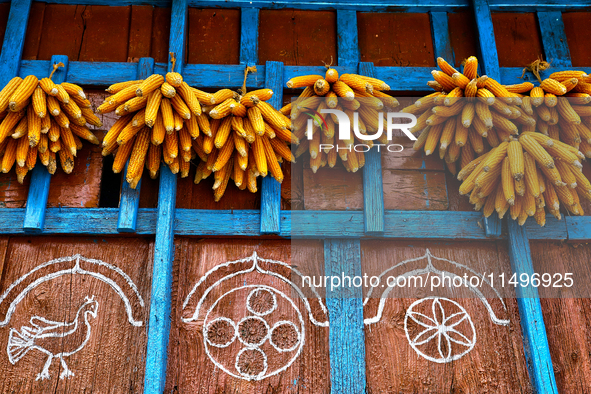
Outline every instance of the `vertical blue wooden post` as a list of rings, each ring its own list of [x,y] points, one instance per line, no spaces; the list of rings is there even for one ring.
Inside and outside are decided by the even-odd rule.
[[[561,11],[549,11],[547,12],[538,12],[537,14],[540,31],[546,60],[554,67],[572,67],[571,59],[566,36],[564,29],[564,25]]]
[[[260,9],[256,8],[241,8],[241,28],[240,51],[240,64],[248,66],[256,65],[258,62],[258,43],[259,17]]]
[[[144,383],[144,393],[155,394],[161,394],[164,390],[166,380],[167,358],[167,352],[171,322],[171,306],[172,272],[174,257],[174,225],[177,179],[167,166],[162,166],[160,172],[160,178],[157,221],[150,307],[146,365]],[[185,45],[187,30],[188,0],[172,0],[169,52],[175,52],[176,60],[175,72],[182,73],[185,59]],[[170,60],[167,68],[170,72],[172,67]]]
[[[331,394],[360,394],[366,392],[366,371],[362,292],[361,288],[352,286],[342,286],[333,289],[329,286],[326,290],[326,301],[329,312],[330,324],[329,342],[330,346],[331,381]],[[325,275],[339,277],[347,277],[361,276],[360,253],[360,241],[348,239],[326,239],[324,245]]]
[[[375,147],[365,154],[365,164],[363,168],[363,185],[364,207],[364,228],[365,234],[376,236],[383,235],[385,227],[384,200],[383,189],[381,158],[381,153]],[[363,62],[359,64],[359,74],[376,78],[375,68],[373,63]]]
[[[455,64],[455,59],[453,50],[450,39],[449,32],[448,17],[447,12],[430,12],[431,27],[435,57],[441,57],[451,64]]]
[[[337,10],[337,33],[338,55],[338,66],[357,66],[360,59],[358,39],[357,18],[357,14],[355,10]]]
[[[547,393],[558,394],[549,348],[538,291],[531,285],[524,288],[520,286],[515,287],[520,316],[527,365],[531,381],[537,394]],[[524,272],[531,278],[534,272],[529,243],[525,227],[519,226],[515,220],[508,220],[508,231],[509,253],[513,272],[519,275]]]
[[[18,75],[23,49],[32,0],[23,0],[19,1],[14,1],[11,3],[8,21],[6,26],[4,39],[0,55],[0,86],[3,87],[8,83],[8,81]]]
[[[497,52],[491,13],[487,0],[472,0],[474,9],[478,34],[481,57],[480,58],[480,66],[483,73],[500,82],[500,71]],[[495,211],[493,214],[487,218],[483,216],[483,222],[485,230],[487,236],[492,237],[500,237],[503,224]]]
[[[36,165],[32,172],[26,206],[24,223],[23,227],[26,233],[42,233],[44,225],[46,209],[50,184],[51,175],[45,166]],[[53,55],[51,61],[47,76],[53,69],[53,64],[63,63],[64,67],[59,68],[53,75],[52,80],[58,84],[63,82],[67,79],[68,65],[68,57],[61,55]]]
[[[132,189],[126,179],[125,175],[127,171],[128,162],[125,167],[119,207],[119,212],[117,230],[120,232],[135,232],[136,230],[141,188],[141,179],[140,181],[135,189]],[[141,58],[138,63],[137,79],[144,79],[150,76],[154,71],[154,58]]]
[[[280,232],[281,194],[281,184],[269,175],[262,179],[261,202],[261,215],[260,230],[261,234],[277,234]],[[272,98],[267,102],[277,109],[281,108],[283,100],[283,83],[284,65],[282,62],[266,61],[265,84],[266,88],[272,89],[274,93]]]

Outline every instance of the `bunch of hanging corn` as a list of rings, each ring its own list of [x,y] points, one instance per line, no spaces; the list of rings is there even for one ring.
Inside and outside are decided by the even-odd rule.
[[[96,110],[101,113],[115,112],[120,117],[107,133],[103,141],[103,156],[116,152],[112,170],[116,173],[121,172],[129,159],[126,179],[132,188],[136,188],[146,166],[152,178],[156,177],[162,160],[167,164],[173,173],[181,172],[181,178],[189,175],[192,140],[200,136],[200,130],[209,133],[209,123],[207,117],[203,116],[200,102],[207,94],[191,87],[184,81],[179,73],[169,72],[165,77],[156,73],[143,80],[122,82],[110,86],[106,91],[112,94]]]
[[[311,140],[305,138],[308,118],[307,113],[321,113],[321,109],[335,109],[345,112],[349,118],[350,124],[354,126],[354,111],[359,112],[358,123],[360,134],[372,134],[378,131],[379,123],[379,112],[388,108],[393,108],[399,105],[395,98],[383,92],[390,90],[389,86],[381,80],[355,74],[345,74],[339,75],[336,69],[328,67],[325,76],[317,75],[300,76],[290,79],[287,83],[288,88],[305,88],[296,101],[285,106],[280,111],[285,115],[291,114],[296,141],[301,141],[295,153],[296,158],[308,151],[310,155],[310,166],[314,173],[321,167],[325,166],[334,167],[339,156],[347,171],[354,172],[363,167],[365,160],[363,152],[357,152],[352,148],[356,140],[360,143],[372,146],[374,142],[359,139],[351,132],[352,137],[348,140],[342,141],[334,137],[335,125],[338,121],[337,115],[324,116],[325,122],[319,122],[317,117],[313,122],[313,136]],[[385,132],[377,141],[383,144],[387,143],[387,136]],[[327,145],[324,149],[320,149],[320,144]]]
[[[558,219],[562,217],[559,211],[560,203],[573,215],[584,215],[578,198],[583,197],[591,200],[591,184],[581,171],[584,155],[575,148],[565,143],[536,132],[523,132],[517,137],[512,137],[510,142],[503,142],[489,152],[475,159],[462,168],[458,175],[458,179],[463,181],[460,187],[460,194],[470,194],[470,202],[475,205],[476,210],[483,208],[484,215],[488,217],[496,210],[501,219],[509,209],[512,218],[522,226],[530,215],[542,226],[545,224],[545,208]]]
[[[260,89],[241,95],[228,89],[224,89],[207,96],[208,105],[203,106],[204,113],[211,118],[209,132],[199,136],[193,143],[194,150],[201,159],[197,169],[194,181],[197,184],[214,173],[214,198],[216,202],[223,196],[230,178],[240,190],[247,189],[254,194],[257,190],[257,176],[265,177],[269,172],[277,181],[282,182],[284,177],[280,165],[283,159],[294,163],[295,159],[291,152],[290,145],[294,138],[291,132],[291,120],[266,102],[274,95],[271,89]]]
[[[523,125],[522,132],[536,131],[566,143],[582,151],[587,157],[591,157],[591,96],[591,76],[586,75],[583,71],[560,71],[552,74],[537,87],[528,82],[517,85],[506,86],[507,90],[520,94],[525,95],[522,99],[521,110],[526,114],[534,119],[536,124],[530,123]]]
[[[99,127],[103,124],[94,114],[82,88],[70,83],[55,84],[50,77],[39,80],[36,76],[30,75],[23,79],[15,76],[0,92],[0,157],[2,172],[8,173],[15,164],[18,182],[22,184],[27,172],[33,169],[39,156],[41,162],[53,175],[57,168],[57,155],[64,173],[70,174],[74,167],[74,159],[82,146],[81,138],[95,144],[100,143],[95,135],[86,127],[86,123]]]
[[[518,106],[523,102],[519,94],[511,92],[497,81],[484,75],[479,77],[477,74],[478,60],[473,56],[467,59],[462,74],[440,57],[436,60],[441,71],[433,70],[432,74],[435,80],[427,82],[436,92],[418,100],[412,105],[401,111],[417,115],[417,124],[410,130],[413,132],[422,131],[414,145],[415,150],[423,149],[427,155],[434,153],[438,147],[440,158],[445,160],[450,171],[456,175],[456,163],[459,159],[461,169],[478,156],[505,141],[509,141],[511,136],[518,134],[518,125],[535,124],[535,119],[520,110]]]

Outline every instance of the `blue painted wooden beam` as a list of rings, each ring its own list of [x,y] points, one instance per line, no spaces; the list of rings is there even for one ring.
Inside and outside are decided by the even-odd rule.
[[[256,8],[241,8],[241,23],[240,56],[240,64],[250,66],[258,64],[258,43],[259,17],[260,9]]]
[[[545,58],[553,67],[571,67],[572,65],[566,35],[564,29],[564,25],[561,11],[546,11],[537,13],[538,21],[544,50]]]
[[[484,74],[499,81],[500,79],[499,65],[495,38],[490,8],[487,0],[472,0],[476,23],[480,49],[480,56],[479,60]]]
[[[32,172],[26,206],[26,212],[23,227],[26,233],[40,233],[43,229],[51,176],[46,167],[41,165],[36,165]],[[53,81],[58,84],[66,81],[68,70],[68,57],[61,55],[53,55],[51,62],[51,66],[48,70],[46,75],[49,75],[53,70],[53,65],[61,63],[65,66],[60,68],[53,74]]]
[[[542,311],[537,288],[530,285],[526,287],[516,286],[516,293],[521,322],[521,326],[523,335],[526,361],[531,381],[536,393],[558,393],[543,317]],[[523,273],[530,277],[534,274],[534,270],[529,243],[526,233],[526,229],[513,220],[508,220],[508,229],[509,253],[512,269],[518,276]]]
[[[22,56],[23,49],[32,0],[24,0],[20,1],[14,1],[11,3],[10,10],[4,36],[4,40],[0,54],[0,86],[3,87],[7,84],[9,80],[19,75],[20,60]]]
[[[447,12],[430,12],[431,27],[435,57],[441,57],[451,64],[455,64],[455,59],[453,50],[450,39]]]
[[[331,394],[366,393],[365,337],[364,333],[362,289],[358,287],[341,286],[334,289],[327,287],[326,292],[326,302],[329,313],[330,325],[329,341],[331,373]],[[338,277],[345,276],[362,276],[361,267],[361,253],[359,240],[324,240],[324,253],[325,275]]]
[[[281,216],[281,184],[269,174],[262,179],[261,192],[261,215],[260,230],[261,234],[278,234],[281,229],[280,214]],[[267,102],[277,109],[281,108],[283,100],[283,70],[284,66],[282,62],[267,61],[266,64],[265,84],[266,88],[272,89],[274,93],[272,98]]]
[[[357,67],[360,60],[357,23],[357,11],[351,10],[337,9],[337,47],[338,65],[341,66],[346,66]]]
[[[502,230],[502,222],[495,211],[491,216],[487,217],[483,217],[483,223],[486,235],[492,238],[496,238],[500,237]]]
[[[167,353],[171,321],[171,306],[172,276],[174,257],[174,227],[177,183],[177,176],[171,172],[167,166],[162,166],[160,170],[160,179],[158,205],[158,215],[155,241],[154,264],[152,276],[152,286],[146,364],[144,382],[144,394],[158,394],[163,393],[166,381],[167,359]],[[183,73],[186,45],[188,6],[187,0],[173,0],[171,14],[171,24],[169,46],[169,52],[173,52],[176,57],[176,66],[174,71]],[[169,60],[168,70],[172,72],[172,64]]]
[[[384,217],[384,196],[382,176],[381,153],[376,149],[372,149],[365,154],[365,164],[363,168],[363,185],[364,207],[364,226],[365,234],[378,236],[383,234],[385,226]],[[359,74],[374,78],[376,78],[374,63],[362,62],[359,65]]]
[[[129,162],[125,165],[125,170],[123,174],[123,182],[121,192],[119,208],[119,216],[117,228],[119,232],[135,232],[136,230],[141,187],[141,179],[140,181],[135,189],[132,189],[126,179],[127,169]],[[144,79],[153,74],[154,66],[154,58],[141,58],[138,63],[137,68],[137,79]]]

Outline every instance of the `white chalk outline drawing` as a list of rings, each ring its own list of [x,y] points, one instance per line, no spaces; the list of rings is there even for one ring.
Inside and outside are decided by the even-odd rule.
[[[472,285],[463,277],[447,271],[442,271],[435,268],[432,260],[437,260],[449,263],[457,267],[468,271],[477,276],[492,289],[506,311],[507,309],[505,303],[497,289],[492,286],[486,277],[469,267],[448,259],[433,256],[427,247],[425,255],[419,257],[405,260],[393,266],[382,272],[379,276],[381,284],[384,276],[394,269],[419,260],[428,259],[425,268],[408,271],[394,278],[394,282],[401,278],[406,278],[430,273],[437,275],[449,276],[453,279],[458,277],[466,287],[475,294],[485,307],[493,323],[500,325],[506,326],[510,324],[510,320],[504,320],[497,317],[488,301],[480,289]],[[375,316],[364,320],[364,325],[370,325],[379,322],[381,319],[386,299],[391,291],[397,287],[394,286],[388,286],[380,298],[378,310]],[[372,286],[369,290],[363,303],[364,307],[370,299],[374,289]]]
[[[274,324],[269,334],[269,341],[272,346],[279,352],[290,352],[295,350],[299,344],[300,338],[301,340],[301,335],[297,327],[293,322],[289,321],[282,320]],[[297,340],[295,344],[290,348],[286,348],[286,349],[281,348],[274,343],[272,337],[273,331],[283,325],[289,325],[293,327],[297,334]]]
[[[236,338],[238,332],[236,324],[230,319],[226,317],[219,317],[204,325],[204,338],[207,343],[212,346],[220,348],[225,348],[232,344]],[[208,336],[209,328],[218,321],[224,321],[228,323],[232,326],[233,331],[233,335],[231,339],[227,342],[222,344],[217,344],[211,341]]]
[[[85,347],[91,335],[91,326],[89,320],[89,315],[95,318],[97,317],[98,303],[93,297],[85,297],[85,302],[80,306],[73,321],[71,322],[58,322],[49,320],[39,316],[34,316],[29,320],[32,327],[22,326],[19,331],[13,328],[10,329],[9,338],[7,346],[7,352],[10,363],[14,365],[31,350],[36,350],[47,355],[47,359],[41,372],[37,376],[36,380],[50,379],[49,369],[54,358],[59,359],[63,370],[58,378],[63,379],[66,377],[74,376],[74,374],[68,367],[64,358],[76,353]],[[73,350],[65,352],[54,353],[42,347],[37,341],[39,340],[55,338],[63,338],[76,332],[80,326],[79,320],[82,312],[86,329],[86,334],[81,344]]]
[[[233,377],[241,379],[258,381],[278,374],[288,369],[300,355],[305,342],[305,327],[302,313],[293,300],[280,290],[266,285],[258,284],[256,285],[244,285],[230,290],[221,295],[208,309],[203,320],[203,332],[205,352],[214,365]],[[235,332],[234,337],[222,346],[227,347],[238,338],[245,347],[238,352],[234,367],[239,374],[232,372],[213,357],[208,347],[211,343],[207,338],[207,331],[213,322],[221,318],[217,318],[208,323],[210,314],[224,297],[232,293],[245,289],[252,289],[247,296],[246,309],[251,315],[244,318],[237,324],[232,321]],[[259,263],[275,264],[286,268],[301,277],[302,275],[298,270],[283,262],[275,260],[259,258],[255,251],[251,256],[246,258],[227,262],[217,265],[211,269],[196,283],[187,296],[183,304],[184,311],[200,285],[204,284],[208,277],[219,270],[244,263],[252,263],[249,267],[226,275],[209,286],[202,294],[192,315],[188,318],[182,317],[181,320],[186,323],[198,320],[205,300],[212,290],[224,282],[237,276],[253,272],[257,272],[275,277],[289,284],[302,300],[307,311],[310,322],[319,327],[329,327],[328,311],[321,298],[315,288],[311,289],[320,306],[324,319],[317,320],[312,313],[311,307],[302,290],[288,278],[278,273],[262,268]],[[267,330],[265,337],[257,344],[249,344],[240,337],[239,328],[240,323],[248,318],[256,318],[263,321]],[[300,328],[293,322],[283,320],[278,322],[270,329],[268,324],[263,317],[275,311],[277,307],[277,294],[286,300],[296,312],[299,320]],[[297,334],[297,341],[291,349],[281,349],[270,340],[272,331],[280,324],[292,324]],[[263,357],[264,369],[255,375],[240,372],[239,363],[240,355],[247,350],[259,351]],[[268,340],[273,348],[282,353],[296,352],[287,363],[279,368],[268,373],[267,356],[260,348]],[[261,291],[267,291],[271,293],[273,302],[270,309],[259,314],[248,304],[252,296]],[[224,322],[230,319],[223,317]]]
[[[241,343],[248,347],[257,347],[262,345],[268,338],[270,334],[270,328],[268,323],[264,319],[259,316],[247,316],[241,319],[237,324],[238,330],[242,323],[248,320],[256,320],[262,322],[266,329],[266,333],[264,337],[260,339],[258,343],[252,343],[246,342],[244,338],[240,335],[238,335],[238,338]],[[259,290],[258,288],[252,292]]]
[[[412,348],[421,356],[430,361],[437,363],[445,363],[458,360],[473,349],[476,343],[476,333],[474,325],[470,316],[464,308],[458,303],[450,299],[441,297],[426,297],[416,301],[408,307],[405,316],[404,326],[407,339]],[[422,351],[417,347],[434,340],[437,340],[437,349],[440,357],[432,357]],[[432,300],[432,309],[433,317],[412,310],[418,305],[429,301]],[[425,329],[411,339],[408,328],[408,322],[409,318]],[[461,311],[446,317],[445,309],[441,304],[441,299],[453,304]],[[469,338],[454,328],[464,321],[468,321],[473,338]],[[451,342],[465,347],[464,351],[453,355]],[[447,355],[442,350],[442,343],[444,339],[446,341]],[[436,306],[438,308],[442,317],[440,323],[437,318]],[[416,315],[420,316],[420,319],[415,318]]]
[[[80,261],[98,266],[105,267],[122,277],[136,296],[141,307],[144,308],[144,301],[139,292],[135,284],[128,275],[119,268],[115,266],[99,260],[86,258],[78,254],[72,256],[59,258],[49,261],[38,266],[12,283],[0,297],[0,308],[13,289],[24,281],[30,276],[41,269],[60,263],[75,261],[75,265],[69,269],[53,272],[37,279],[31,283],[20,293],[13,299],[9,306],[5,319],[0,322],[0,327],[6,326],[9,322],[17,306],[31,290],[43,283],[64,275],[75,274],[88,275],[102,281],[110,286],[124,302],[128,318],[129,323],[134,326],[139,327],[143,325],[143,321],[134,319],[132,309],[131,303],[121,287],[112,279],[105,276],[97,272],[89,271],[85,270],[80,267]]]
[[[469,267],[452,260],[433,256],[427,247],[425,254],[420,257],[405,260],[385,270],[379,275],[380,283],[383,283],[383,277],[393,270],[404,266],[410,263],[425,259],[428,261],[424,269],[413,269],[395,277],[393,282],[396,283],[399,278],[405,278],[427,274],[433,274],[451,277],[452,281],[456,278],[460,279],[462,284],[476,295],[486,309],[492,322],[497,325],[504,326],[508,326],[511,322],[507,319],[501,319],[497,317],[487,299],[479,288],[471,285],[465,278],[449,271],[438,270],[433,264],[433,260],[437,260],[446,262],[460,269],[466,270],[480,278],[482,284],[487,284],[489,288],[493,290],[496,296],[501,303],[505,311],[507,311],[507,307],[498,290],[494,288],[486,277]],[[410,316],[416,323],[422,324],[412,317],[412,309],[417,305],[425,300],[434,299],[443,299],[451,302],[457,305],[461,310],[466,310],[459,304],[446,298],[438,297],[426,297],[413,303],[407,310],[405,316],[405,330],[407,339],[412,348],[416,351],[418,355],[427,359],[427,360],[439,363],[446,363],[459,359],[473,349],[476,343],[476,335],[471,317],[466,313],[466,317],[474,332],[473,341],[466,340],[467,351],[460,354],[444,356],[440,359],[431,357],[422,353],[417,348],[416,337],[411,340],[407,327],[407,321]],[[368,326],[377,323],[381,320],[386,299],[395,286],[388,286],[381,295],[377,313],[374,317],[364,319],[364,324]],[[445,339],[447,333],[445,324],[435,324],[438,326],[435,335],[442,334]],[[370,299],[374,289],[372,286],[369,290],[363,303],[364,307]],[[442,351],[439,345],[437,350]],[[420,314],[426,318],[432,320],[424,315]],[[437,323],[435,319],[433,324]]]

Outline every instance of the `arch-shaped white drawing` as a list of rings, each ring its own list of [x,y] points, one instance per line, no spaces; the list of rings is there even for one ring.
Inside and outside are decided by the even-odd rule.
[[[250,257],[220,264],[209,270],[193,287],[183,303],[183,309],[192,312],[189,317],[183,317],[182,321],[186,323],[203,319],[203,335],[205,352],[214,365],[233,377],[246,380],[261,380],[285,371],[300,355],[305,342],[305,334],[304,316],[295,302],[284,292],[274,287],[261,284],[244,285],[227,290],[212,303],[208,298],[213,290],[227,281],[240,275],[246,275],[254,272],[272,276],[288,284],[302,301],[307,315],[311,323],[320,327],[329,327],[328,310],[316,290],[311,287],[312,295],[310,300],[306,298],[303,291],[291,279],[291,275],[302,276],[296,269],[281,261],[259,258],[255,251]],[[219,316],[218,305],[225,301],[225,297],[238,297],[243,295],[245,316],[236,321],[224,316]],[[210,348],[209,330],[214,321],[228,321],[235,332],[228,337],[219,339],[223,346],[215,345]],[[291,342],[281,347],[272,341],[271,337],[273,330],[282,325],[288,327]],[[257,325],[265,333],[254,339],[241,337],[240,327],[245,321]],[[281,319],[270,326],[267,319],[272,319],[277,315],[280,304],[284,306],[289,305],[293,310],[292,315],[296,316],[295,321]],[[227,352],[238,349],[233,365],[226,365],[227,353],[220,361],[212,351],[220,352],[222,347]],[[268,366],[266,351],[277,352],[283,361],[280,366]],[[255,357],[258,369],[254,371],[242,369],[242,358]],[[253,298],[263,296],[268,303],[256,307],[251,302]],[[188,308],[190,303],[196,305],[194,310]],[[316,307],[313,312],[310,302],[314,302]],[[222,275],[229,272],[219,279],[211,275]],[[290,276],[285,276],[284,271],[291,272]],[[217,317],[211,318],[214,310]],[[203,312],[205,304],[210,306]],[[198,297],[192,302],[192,297]]]
[[[41,372],[37,376],[37,380],[50,379],[49,369],[54,358],[60,359],[63,370],[60,376],[60,380],[74,375],[65,362],[64,357],[68,357],[84,348],[90,338],[92,328],[89,319],[97,317],[98,303],[93,297],[86,297],[85,301],[79,308],[73,321],[57,322],[37,316],[30,317],[30,326],[22,326],[19,331],[13,328],[10,329],[7,351],[10,363],[14,365],[31,350],[36,350],[48,356]],[[62,338],[77,334],[78,341],[64,343]]]
[[[405,278],[427,274],[431,274],[449,276],[453,279],[458,278],[465,287],[475,294],[477,298],[481,301],[489,314],[491,321],[497,325],[501,325],[506,326],[510,324],[509,320],[497,317],[490,304],[480,288],[474,286],[463,277],[451,272],[437,269],[434,265],[433,261],[442,261],[450,264],[460,269],[465,270],[480,278],[482,284],[487,286],[488,289],[493,291],[500,302],[505,311],[507,310],[505,303],[497,289],[492,286],[486,277],[469,267],[448,259],[437,257],[432,255],[429,249],[426,249],[426,253],[420,257],[405,260],[391,267],[384,271],[379,275],[380,283],[384,283],[383,278],[395,269],[404,269],[404,266],[417,261],[425,259],[426,263],[424,268],[407,271],[394,277],[394,283],[400,278]],[[385,302],[391,291],[396,288],[388,285],[382,293],[376,315],[372,317],[364,319],[364,324],[369,325],[374,324],[380,321],[383,313]],[[371,287],[363,303],[364,307],[372,297],[373,291],[378,288]]]
[[[137,302],[143,308],[145,303],[135,284],[128,275],[119,268],[100,260],[86,258],[78,254],[72,256],[59,258],[49,261],[38,266],[12,283],[0,297],[0,308],[6,302],[10,302],[5,318],[0,321],[0,327],[6,326],[9,322],[17,306],[29,292],[41,284],[64,275],[87,275],[97,279],[109,285],[123,301],[125,306],[129,323],[134,326],[138,327],[143,325],[143,321],[133,317],[132,304],[128,296],[128,294],[134,297]],[[63,269],[57,268],[57,270],[34,280],[30,279],[40,270],[50,267],[56,267],[64,263],[73,263],[70,268]],[[99,272],[83,269],[80,265],[80,261],[97,268],[102,267],[107,268],[113,277],[108,277]],[[13,290],[22,284],[27,284],[27,280],[31,281],[19,294],[13,294]]]
[[[447,298],[435,297],[426,297],[416,301],[408,307],[405,317],[404,326],[407,339],[412,348],[421,356],[432,362],[445,363],[457,360],[472,350],[476,343],[476,332],[471,317],[463,307],[457,302]],[[419,312],[415,310],[419,305],[431,302],[431,308],[432,312],[430,316]],[[436,343],[437,354],[432,355],[419,347],[433,342]],[[418,334],[411,337],[408,326],[410,321],[423,328]],[[458,311],[448,315],[442,302],[449,303],[456,307]],[[457,328],[462,322],[466,322],[468,332],[463,333]],[[452,343],[461,348],[459,352],[453,353]]]

